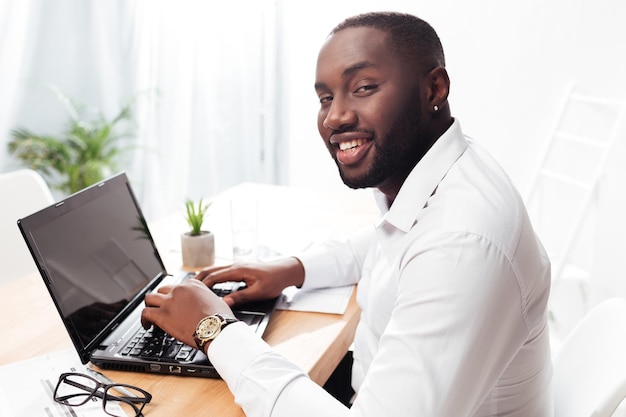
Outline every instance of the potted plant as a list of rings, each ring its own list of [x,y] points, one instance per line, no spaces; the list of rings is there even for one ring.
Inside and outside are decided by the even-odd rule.
[[[197,203],[190,199],[185,200],[186,213],[185,217],[192,230],[186,232],[181,235],[181,243],[183,267],[194,269],[209,266],[213,264],[215,260],[215,244],[213,232],[202,230],[203,222],[210,203],[204,203],[202,197]]]
[[[107,119],[96,109],[89,108],[84,104],[66,95],[54,85],[49,87],[65,106],[70,116],[67,128],[61,135],[41,135],[25,128],[16,128],[11,131],[12,140],[8,144],[8,150],[26,166],[40,173],[52,187],[66,194],[71,194],[108,177],[118,170],[118,165],[124,153],[131,148],[121,140],[133,136],[134,131],[132,107],[132,100],[128,101],[112,119]]]

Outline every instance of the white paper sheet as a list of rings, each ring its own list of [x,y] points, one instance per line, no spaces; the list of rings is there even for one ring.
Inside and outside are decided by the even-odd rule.
[[[354,285],[310,290],[304,290],[293,287],[286,288],[277,302],[276,308],[283,310],[290,310],[327,313],[334,314],[344,314],[351,296],[354,289]]]
[[[100,401],[94,401],[79,407],[69,407],[58,404],[53,399],[53,394],[60,374],[66,372],[84,372],[85,367],[80,361],[74,350],[66,350],[10,364],[0,367],[0,417],[18,417],[31,416],[64,417],[74,416],[81,417],[108,416],[103,409]],[[120,415],[125,415],[118,405],[114,411]]]

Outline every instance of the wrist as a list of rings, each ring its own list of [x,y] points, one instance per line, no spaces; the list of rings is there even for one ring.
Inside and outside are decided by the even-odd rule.
[[[285,283],[284,287],[295,286],[299,288],[303,285],[304,281],[305,273],[304,267],[300,260],[297,257],[293,256],[285,259]]]

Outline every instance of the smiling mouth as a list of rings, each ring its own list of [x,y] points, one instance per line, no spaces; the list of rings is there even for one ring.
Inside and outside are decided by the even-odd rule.
[[[362,145],[368,141],[365,139],[355,139],[353,140],[345,141],[338,144],[339,150],[344,151],[352,149]]]
[[[336,149],[334,157],[338,163],[344,166],[349,166],[353,167],[359,164],[367,155],[374,142],[372,138],[366,137],[362,137],[360,138],[346,138],[335,143],[331,143]]]

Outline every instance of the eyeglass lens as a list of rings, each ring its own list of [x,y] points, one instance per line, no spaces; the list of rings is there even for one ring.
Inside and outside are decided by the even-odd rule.
[[[60,380],[55,393],[55,400],[64,404],[72,406],[79,406],[85,404],[97,391],[100,384],[95,380],[86,376],[75,374],[65,374]]]
[[[141,412],[145,404],[150,401],[146,397],[144,392],[135,387],[127,385],[113,385],[107,387],[105,391],[105,397],[103,401],[103,407],[106,413],[116,417],[117,405],[128,405],[128,410],[132,409],[135,413],[136,416],[142,416]],[[119,392],[115,389],[122,386],[124,392]],[[129,398],[128,394],[131,394]]]

